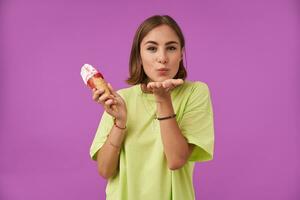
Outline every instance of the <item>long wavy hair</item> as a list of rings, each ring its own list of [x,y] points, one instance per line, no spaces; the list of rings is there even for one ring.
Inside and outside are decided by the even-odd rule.
[[[167,15],[159,16],[161,15],[155,15],[148,18],[140,24],[135,34],[132,45],[129,64],[129,77],[126,81],[129,85],[144,84],[148,84],[149,80],[143,68],[142,63],[140,52],[140,45],[144,37],[153,29],[161,25],[167,25],[174,30],[178,37],[180,42],[181,50],[185,47],[185,41],[184,36],[179,26],[174,19]],[[179,78],[185,80],[187,76],[187,72],[183,63],[183,58],[179,64],[179,68],[177,74],[172,78],[176,79]]]

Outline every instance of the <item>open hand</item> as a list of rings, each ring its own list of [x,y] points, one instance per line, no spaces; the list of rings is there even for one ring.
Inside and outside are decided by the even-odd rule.
[[[147,85],[147,90],[151,91],[155,96],[160,98],[161,97],[166,97],[170,96],[170,91],[177,87],[178,86],[183,84],[185,82],[181,79],[167,79],[167,80],[160,82],[149,82]]]

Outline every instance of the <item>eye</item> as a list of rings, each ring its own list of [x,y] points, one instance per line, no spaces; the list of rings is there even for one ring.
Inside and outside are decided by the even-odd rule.
[[[170,46],[166,49],[173,51],[175,51],[177,48],[173,46]]]
[[[156,47],[148,47],[147,50],[151,51],[155,51],[156,49]]]

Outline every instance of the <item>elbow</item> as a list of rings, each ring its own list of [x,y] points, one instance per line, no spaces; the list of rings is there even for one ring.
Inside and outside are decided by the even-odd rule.
[[[114,174],[113,172],[109,172],[101,169],[102,168],[98,168],[98,172],[100,176],[106,180],[107,180],[115,175]]]
[[[180,169],[181,168],[185,165],[186,161],[184,160],[177,160],[175,163],[175,161],[168,163],[168,168],[173,171],[176,170]]]
[[[102,159],[101,161],[100,156],[98,156],[97,158],[98,166],[97,164],[98,173],[100,176],[106,180],[107,180],[112,177],[116,174],[116,170],[113,170],[113,168],[109,166],[104,165]]]
[[[168,168],[171,170],[177,170],[181,168],[186,164],[188,160],[188,156],[176,156],[172,159],[168,160]]]
[[[107,180],[110,178],[109,174],[104,172],[103,171],[99,169],[98,172],[101,177]]]

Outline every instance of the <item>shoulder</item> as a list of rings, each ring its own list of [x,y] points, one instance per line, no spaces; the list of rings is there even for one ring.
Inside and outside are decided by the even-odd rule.
[[[198,113],[195,111],[206,111],[211,112],[210,103],[211,105],[210,100],[211,100],[209,91],[208,84],[202,81],[193,81],[195,82],[189,81],[185,81],[180,92],[178,94],[179,98],[181,98],[180,104],[184,106],[184,113],[189,113],[187,112],[193,111],[193,113]]]
[[[204,102],[209,102],[210,100],[210,93],[209,89],[208,84],[202,81],[193,81],[195,82],[190,81],[186,81],[184,87],[185,87],[185,91],[183,94],[188,97],[185,99],[187,103],[187,106],[195,107],[202,106],[206,103]]]
[[[209,89],[208,84],[202,81],[187,81],[189,80],[185,81],[183,85],[182,84],[182,89],[191,95],[194,93],[203,93],[201,94],[209,93]]]

